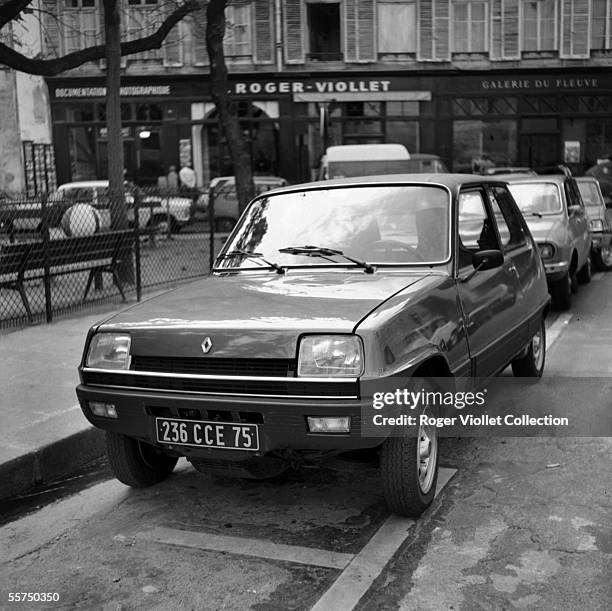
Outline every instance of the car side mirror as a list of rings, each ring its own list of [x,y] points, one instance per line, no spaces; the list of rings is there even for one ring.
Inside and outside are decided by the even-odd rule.
[[[504,258],[502,251],[494,249],[484,250],[476,252],[472,256],[472,264],[475,271],[482,271],[495,268],[500,266],[503,264]]]
[[[569,216],[577,216],[582,214],[583,210],[581,206],[579,205],[572,205],[568,207],[568,212]]]

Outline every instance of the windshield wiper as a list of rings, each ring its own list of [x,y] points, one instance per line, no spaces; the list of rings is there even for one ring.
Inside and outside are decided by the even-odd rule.
[[[266,265],[275,270],[279,274],[285,274],[285,268],[274,262],[269,261],[265,259],[262,253],[252,252],[241,250],[233,250],[220,256],[221,259],[231,258],[235,256],[243,256],[250,259],[254,260],[259,263],[262,262]]]
[[[363,260],[357,259],[345,254],[340,250],[310,245],[303,246],[292,246],[279,249],[280,253],[305,256],[314,256],[323,258],[330,261],[335,262],[335,260],[328,258],[332,256],[341,256],[350,261],[359,267],[363,268],[368,273],[374,273],[375,269],[372,265]]]

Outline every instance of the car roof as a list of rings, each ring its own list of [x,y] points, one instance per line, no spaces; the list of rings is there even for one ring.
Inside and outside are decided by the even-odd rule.
[[[562,174],[545,174],[537,175],[515,174],[510,174],[506,175],[495,175],[492,177],[501,179],[506,182],[511,184],[524,183],[552,183],[563,184],[569,177]]]
[[[328,162],[387,160],[410,159],[410,154],[404,145],[398,144],[357,144],[353,145],[341,145],[328,147],[325,154]]]
[[[59,186],[57,190],[62,190],[68,188],[90,188],[101,187],[108,188],[109,184],[109,180],[92,180],[88,181],[80,181],[65,183]]]

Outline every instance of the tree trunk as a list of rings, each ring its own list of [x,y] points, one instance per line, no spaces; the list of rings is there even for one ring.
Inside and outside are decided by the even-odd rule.
[[[108,168],[111,229],[124,229],[128,227],[128,221],[125,196],[124,175],[124,157],[122,131],[120,90],[121,76],[121,42],[120,9],[118,0],[104,0],[104,22],[106,49],[106,111]],[[133,260],[129,258],[122,262],[119,272],[122,281],[133,285],[134,281]]]
[[[248,202],[254,195],[254,187],[250,153],[243,138],[235,102],[230,98],[230,88],[227,69],[224,56],[223,43],[226,24],[224,12],[229,0],[210,0],[207,9],[206,42],[210,64],[211,92],[216,108],[222,132],[227,141],[234,168],[237,196],[241,213]]]

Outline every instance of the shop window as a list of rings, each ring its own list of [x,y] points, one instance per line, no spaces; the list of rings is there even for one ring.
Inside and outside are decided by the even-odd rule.
[[[386,102],[386,116],[419,116],[419,102],[414,102],[401,101],[397,102]]]
[[[483,160],[496,166],[507,166],[516,165],[518,152],[517,141],[517,120],[455,120],[453,124],[453,170],[459,172],[469,172],[476,171],[483,165]]]
[[[459,53],[479,53],[486,52],[488,47],[488,3],[479,1],[478,2],[468,1],[457,1],[452,3],[453,11],[453,51]]]
[[[226,57],[250,57],[252,54],[251,35],[250,12],[250,4],[228,5],[225,10],[226,24],[226,28],[224,40],[224,53]]]
[[[307,13],[309,33],[309,48],[308,59],[320,61],[333,61],[342,60],[340,36],[340,3],[326,4],[313,3],[307,5]]]
[[[141,121],[162,121],[163,111],[161,105],[157,104],[149,104],[146,103],[142,104],[136,104],[136,120]]]
[[[587,149],[586,158],[593,164],[599,159],[608,158],[612,150],[612,119],[603,117],[596,119],[587,119],[586,136]]]
[[[70,122],[94,122],[94,109],[92,104],[83,104],[81,105],[72,105],[67,108],[66,116],[66,120]]]
[[[419,124],[417,120],[409,121],[404,119],[399,121],[387,120],[385,128],[386,132],[385,142],[392,143],[398,143],[404,145],[410,153],[419,151]]]
[[[68,133],[70,160],[71,165],[70,170],[71,180],[75,181],[84,180],[89,180],[97,178],[96,173],[95,139],[94,127],[75,127],[69,128]]]
[[[612,0],[592,0],[591,44],[591,49],[596,50],[604,50],[612,48]]]
[[[557,30],[557,9],[555,0],[539,0],[535,1],[527,1],[523,3],[523,49],[526,51],[551,51],[556,50],[558,46],[556,34]]]
[[[378,17],[378,52],[382,54],[393,54],[416,53],[416,0],[382,0],[377,3]]]

